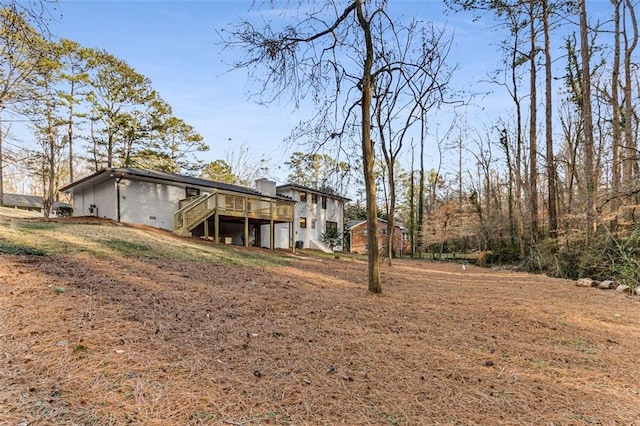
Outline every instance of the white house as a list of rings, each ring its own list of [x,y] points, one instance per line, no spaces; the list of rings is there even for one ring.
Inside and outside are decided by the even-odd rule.
[[[287,184],[276,187],[277,194],[291,199],[295,201],[293,229],[293,238],[299,247],[317,249],[328,251],[326,246],[322,241],[322,236],[330,228],[337,229],[341,235],[344,229],[344,204],[348,199],[338,195],[293,184]],[[283,224],[278,224],[275,231],[276,235],[276,247],[280,247],[292,238]],[[340,251],[344,248],[340,245],[334,248]]]
[[[275,187],[275,182],[265,179],[256,180],[256,189],[171,173],[127,168],[110,168],[92,174],[60,189],[72,196],[73,216],[94,216],[123,222],[148,225],[173,231],[181,235],[198,236],[230,244],[276,248],[291,248],[295,246],[328,251],[322,241],[322,234],[331,228],[343,231],[344,204],[348,199],[334,194],[290,184]],[[335,249],[343,250],[342,244]]]
[[[257,185],[267,193],[255,189],[170,173],[126,168],[110,168],[95,173],[64,187],[61,191],[71,194],[75,216],[93,216],[131,223],[148,225],[173,231],[182,235],[199,236],[221,242],[248,246],[253,244],[274,249],[274,227],[292,229],[294,220],[294,200],[275,193],[275,183],[261,179]],[[292,238],[288,243],[280,243],[284,248],[294,246]]]

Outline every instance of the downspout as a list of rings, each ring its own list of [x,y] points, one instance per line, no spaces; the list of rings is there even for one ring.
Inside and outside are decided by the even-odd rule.
[[[120,222],[121,218],[121,212],[120,193],[120,189],[119,185],[121,181],[124,177],[124,175],[121,175],[116,181],[116,185],[117,205],[117,221]]]

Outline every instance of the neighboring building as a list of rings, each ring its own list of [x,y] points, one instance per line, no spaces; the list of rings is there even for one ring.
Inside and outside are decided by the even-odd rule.
[[[293,184],[277,186],[277,193],[290,198],[296,202],[295,208],[293,230],[293,238],[299,247],[317,249],[325,251],[329,251],[327,246],[322,241],[322,235],[332,228],[342,234],[344,229],[344,204],[348,199],[338,195]],[[277,240],[279,244],[291,237],[283,225],[276,225]],[[333,249],[343,251],[343,243]]]
[[[43,208],[43,200],[41,196],[28,195],[18,194],[4,193],[3,196],[4,204],[3,202],[3,207],[39,212],[42,212]]]
[[[173,231],[181,235],[199,236],[220,242],[247,246],[254,245],[275,249],[275,226],[291,230],[294,222],[294,200],[276,194],[275,183],[264,179],[257,181],[258,190],[250,188],[170,173],[126,168],[110,168],[95,173],[64,187],[60,190],[72,195],[74,216],[93,216],[131,223],[148,225]],[[281,247],[292,247],[293,243],[291,239]]]
[[[30,211],[44,213],[43,209],[43,197],[39,196],[18,194],[4,193],[3,198],[4,202],[3,207]],[[54,201],[52,208],[55,215],[62,208],[71,208],[69,204],[58,201]]]
[[[368,233],[366,220],[360,220],[358,221],[349,221],[347,224],[347,230],[349,234],[349,243],[350,241],[349,251],[353,253],[366,253],[368,250]],[[394,252],[398,256],[402,256],[411,253],[411,249],[410,242],[408,238],[408,229],[396,223],[393,239]],[[382,219],[378,219],[378,234],[377,238],[379,251],[381,256],[386,255],[386,243],[388,228],[388,222]]]

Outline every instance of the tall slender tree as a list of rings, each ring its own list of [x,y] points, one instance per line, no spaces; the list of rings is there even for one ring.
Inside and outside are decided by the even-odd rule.
[[[371,293],[381,293],[377,236],[377,195],[374,171],[375,150],[371,135],[373,106],[372,99],[377,76],[387,71],[387,67],[377,68],[377,62],[381,49],[373,35],[374,28],[386,28],[392,32],[395,24],[387,12],[387,2],[383,0],[354,0],[343,3],[334,0],[308,3],[304,17],[300,22],[275,28],[269,24],[258,30],[253,23],[245,21],[230,31],[222,33],[222,42],[227,48],[238,47],[247,55],[243,59],[234,64],[235,68],[248,68],[251,76],[261,82],[263,90],[261,94],[267,102],[288,92],[298,102],[308,91],[325,112],[328,106],[336,106],[340,98],[345,106],[342,123],[328,133],[331,139],[340,139],[349,123],[356,124],[352,119],[357,112],[357,126],[360,137],[360,145],[367,206],[368,256],[368,288]],[[265,2],[268,7],[272,2]],[[332,86],[335,90],[327,91]]]
[[[595,234],[596,214],[595,208],[596,186],[594,163],[594,137],[592,107],[591,86],[591,55],[589,39],[589,35],[588,18],[586,6],[586,0],[579,0],[580,44],[580,49],[581,55],[582,116],[584,135],[584,164],[586,188],[586,215],[587,241],[590,243]]]
[[[69,182],[74,182],[74,160],[75,152],[74,148],[75,136],[75,131],[79,119],[85,118],[86,114],[82,113],[77,110],[77,106],[87,99],[88,91],[88,87],[90,82],[89,75],[89,65],[88,61],[90,53],[89,49],[83,47],[77,42],[63,38],[57,43],[55,47],[58,52],[58,57],[61,64],[59,71],[62,88],[58,90],[58,95],[62,102],[63,106],[66,110],[66,142],[68,154],[68,160]]]
[[[29,77],[33,74],[41,58],[46,52],[46,44],[38,32],[34,29],[23,15],[16,10],[16,3],[0,8],[0,206],[4,206],[4,160],[3,156],[4,128],[2,124],[2,115],[5,110],[20,100],[25,98],[25,86]]]
[[[552,70],[552,65],[550,23],[550,7],[549,0],[542,0],[543,17],[542,18],[543,23],[545,62],[545,135],[546,157],[547,185],[547,206],[549,225],[549,233],[552,238],[557,238],[557,232],[558,228],[557,219],[556,194],[556,177],[554,151],[553,136],[553,104],[552,81],[553,77]]]
[[[634,185],[639,176],[640,168],[640,159],[638,153],[638,145],[634,131],[634,121],[637,121],[637,115],[633,105],[632,70],[633,64],[632,56],[637,46],[640,35],[635,10],[634,2],[630,0],[624,0],[624,8],[626,12],[623,21],[624,57],[624,84],[623,88],[624,94],[624,123],[625,165],[624,169],[626,183],[629,193],[636,194],[629,197],[628,203],[632,204],[636,204],[638,197]],[[631,28],[627,28],[629,24]]]

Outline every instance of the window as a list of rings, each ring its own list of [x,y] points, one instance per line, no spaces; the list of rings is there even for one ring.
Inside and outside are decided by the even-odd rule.
[[[196,188],[186,187],[185,190],[186,198],[194,197],[200,195],[200,189]]]
[[[301,217],[300,220],[299,225],[301,229],[306,229],[307,227],[307,221],[306,217]]]
[[[307,193],[305,192],[300,192],[300,201],[302,202],[306,202],[307,200]]]
[[[322,199],[322,209],[326,209],[327,207],[327,197],[323,196]]]
[[[368,231],[366,228],[363,232],[363,235],[366,236],[368,235]]]
[[[331,231],[336,231],[338,230],[338,226],[337,222],[327,221],[326,220],[326,224],[325,224],[327,233],[328,232]]]
[[[317,223],[316,219],[312,219],[311,222],[311,229],[316,229],[316,221]]]
[[[312,204],[317,204],[318,200],[318,195],[316,194],[312,194],[311,198]]]

